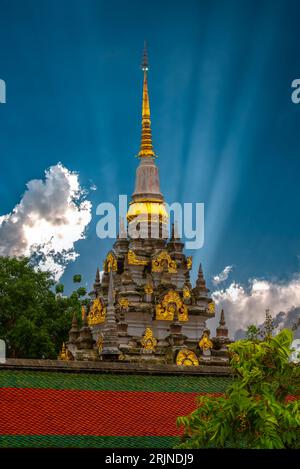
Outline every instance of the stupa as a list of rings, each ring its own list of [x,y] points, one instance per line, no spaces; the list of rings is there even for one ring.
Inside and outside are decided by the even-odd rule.
[[[69,340],[66,344],[67,359],[116,361],[146,363],[157,363],[161,365],[175,364],[179,366],[197,366],[202,363],[214,365],[227,361],[226,345],[229,341],[223,311],[216,338],[210,340],[210,333],[205,322],[215,316],[215,305],[209,294],[201,264],[199,268],[195,286],[191,286],[190,277],[192,266],[192,257],[184,254],[184,245],[173,223],[169,236],[168,229],[168,214],[160,187],[159,173],[152,140],[148,86],[148,57],[145,49],[142,63],[143,79],[142,112],[142,126],[140,150],[138,154],[139,162],[136,172],[135,187],[127,214],[128,227],[121,221],[118,238],[104,260],[102,270],[98,266],[88,311],[83,311],[83,325],[79,331],[76,319],[73,319]]]

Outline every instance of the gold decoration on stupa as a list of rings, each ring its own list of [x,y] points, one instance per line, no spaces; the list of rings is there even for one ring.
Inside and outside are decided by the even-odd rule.
[[[157,340],[156,339],[153,335],[151,328],[147,327],[144,335],[142,338],[141,342],[143,349],[153,351],[155,348],[157,344]]]
[[[150,295],[152,294],[154,290],[153,289],[153,285],[149,282],[145,285],[144,289],[145,293]]]
[[[104,336],[100,335],[97,341],[96,346],[99,354],[100,352],[101,354],[103,347],[103,337]]]
[[[118,302],[119,306],[123,309],[127,310],[129,307],[129,300],[126,298],[120,298]]]
[[[109,252],[104,262],[103,268],[105,271],[106,272],[110,272],[110,270],[115,271],[117,271],[117,260],[115,256],[114,256],[112,252]]]
[[[189,287],[185,285],[183,288],[183,298],[185,299],[189,299],[191,296],[191,292],[189,288],[187,288]]]
[[[99,297],[96,297],[94,300],[91,308],[87,318],[89,327],[90,326],[92,326],[103,323],[105,321],[106,313],[106,309],[103,303]]]
[[[209,313],[214,314],[215,312],[215,304],[212,300],[208,305],[208,309]]]
[[[130,221],[137,217],[139,222],[144,221],[149,221],[149,217],[151,217],[151,221],[154,222],[160,220],[164,223],[167,223],[168,215],[164,203],[160,201],[155,201],[147,199],[140,199],[135,202],[130,202],[129,207],[127,214],[127,219],[130,223]]]
[[[209,336],[207,332],[204,332],[200,341],[199,342],[199,347],[203,350],[209,350],[213,348],[213,344],[211,340],[210,341]]]
[[[147,265],[148,261],[147,260],[139,259],[136,255],[133,250],[129,250],[128,253],[128,264],[133,265]]]
[[[190,366],[197,366],[199,365],[199,361],[196,355],[192,350],[187,349],[183,349],[178,352],[176,359],[176,363],[177,365]]]
[[[188,321],[188,307],[184,304],[182,299],[176,291],[171,290],[163,297],[162,302],[156,305],[156,320],[174,320],[175,313],[178,312],[178,321]]]
[[[193,259],[192,261],[192,256],[187,256],[186,259],[186,264],[188,269],[190,270],[192,269],[192,265]]]
[[[66,347],[64,342],[63,342],[61,350],[59,354],[58,359],[59,360],[67,361],[68,359],[68,357]]]
[[[167,251],[161,251],[152,261],[152,271],[155,272],[161,272],[166,268],[169,273],[176,273],[177,271],[177,265],[175,261],[173,261]]]

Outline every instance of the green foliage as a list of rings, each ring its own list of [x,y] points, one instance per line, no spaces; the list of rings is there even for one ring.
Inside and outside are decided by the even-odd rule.
[[[82,278],[80,274],[75,274],[73,277],[73,283],[80,283],[82,280]]]
[[[229,346],[230,362],[234,372],[233,382],[223,397],[213,397],[203,396],[198,399],[198,408],[189,415],[177,418],[177,424],[184,427],[183,441],[178,447],[185,448],[233,447],[238,448],[300,448],[300,400],[287,400],[288,395],[300,396],[300,370],[299,365],[289,362],[293,335],[290,330],[284,329],[275,338],[269,335],[262,341],[249,339],[237,341]]]
[[[79,298],[80,297],[85,296],[87,293],[86,288],[82,287],[78,288],[76,292],[77,292]]]
[[[64,285],[60,283],[59,283],[55,286],[55,290],[57,294],[60,294],[64,292]]]
[[[7,356],[19,358],[57,358],[62,342],[66,341],[71,324],[73,313],[77,312],[79,319],[81,303],[77,294],[68,298],[57,295],[52,291],[55,283],[49,272],[36,271],[31,267],[28,259],[20,259],[0,257],[0,338],[5,340],[7,348]],[[55,288],[56,292],[62,291],[59,283]]]
[[[260,331],[260,334],[262,338],[266,339],[272,336],[274,332],[275,328],[275,326],[273,318],[268,308],[265,313],[265,320],[263,325]]]
[[[246,332],[246,338],[250,340],[258,340],[260,333],[260,329],[254,325],[249,325]]]
[[[263,339],[267,339],[273,335],[275,328],[274,320],[268,308],[265,312],[265,320],[262,326],[260,327],[256,327],[258,326],[252,324],[247,327],[246,336],[247,339],[255,341],[259,340],[259,337]]]

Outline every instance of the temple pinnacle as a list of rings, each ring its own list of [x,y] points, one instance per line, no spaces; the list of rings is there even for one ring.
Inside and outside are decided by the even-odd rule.
[[[148,90],[147,73],[149,68],[148,63],[148,55],[146,46],[145,42],[142,64],[142,69],[144,73],[143,89],[142,110],[142,128],[141,143],[140,150],[137,157],[156,157],[152,144],[151,124],[150,115],[150,106]]]
[[[202,268],[202,264],[200,263],[199,267],[198,274],[196,282],[196,288],[201,295],[203,294],[206,296],[207,296],[207,292],[209,292],[209,289],[206,287],[206,283],[204,277]]]
[[[72,321],[72,329],[73,327],[76,328],[78,327],[78,323],[76,315],[76,313],[74,310]]]
[[[95,282],[100,284],[101,283],[100,278],[100,271],[98,266],[97,268]]]
[[[219,322],[220,326],[225,326],[226,322],[225,321],[225,316],[223,308],[221,311],[220,321]]]
[[[114,305],[114,288],[113,279],[112,270],[110,270],[109,277],[109,281],[108,298],[108,306],[113,307]]]
[[[141,67],[143,71],[148,71],[149,66],[148,62],[148,58],[147,45],[146,41],[144,41],[144,47],[143,58]]]

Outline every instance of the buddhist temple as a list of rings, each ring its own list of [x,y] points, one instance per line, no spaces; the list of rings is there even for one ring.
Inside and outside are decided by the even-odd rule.
[[[156,162],[156,155],[152,141],[149,94],[148,89],[148,56],[145,48],[142,65],[143,79],[141,140],[134,189],[127,214],[127,225],[121,220],[119,234],[111,250],[103,261],[103,267],[97,269],[89,309],[83,308],[81,330],[74,316],[69,336],[69,340],[64,346],[61,359],[78,360],[97,360],[160,364],[161,365],[196,366],[202,363],[216,365],[227,363],[226,345],[230,343],[223,310],[215,338],[210,338],[210,332],[207,328],[206,321],[215,316],[215,305],[209,294],[201,264],[198,269],[198,274],[195,286],[191,285],[190,276],[192,265],[192,257],[184,254],[184,244],[180,238],[174,225],[168,234],[168,214],[160,187],[159,172]]]

